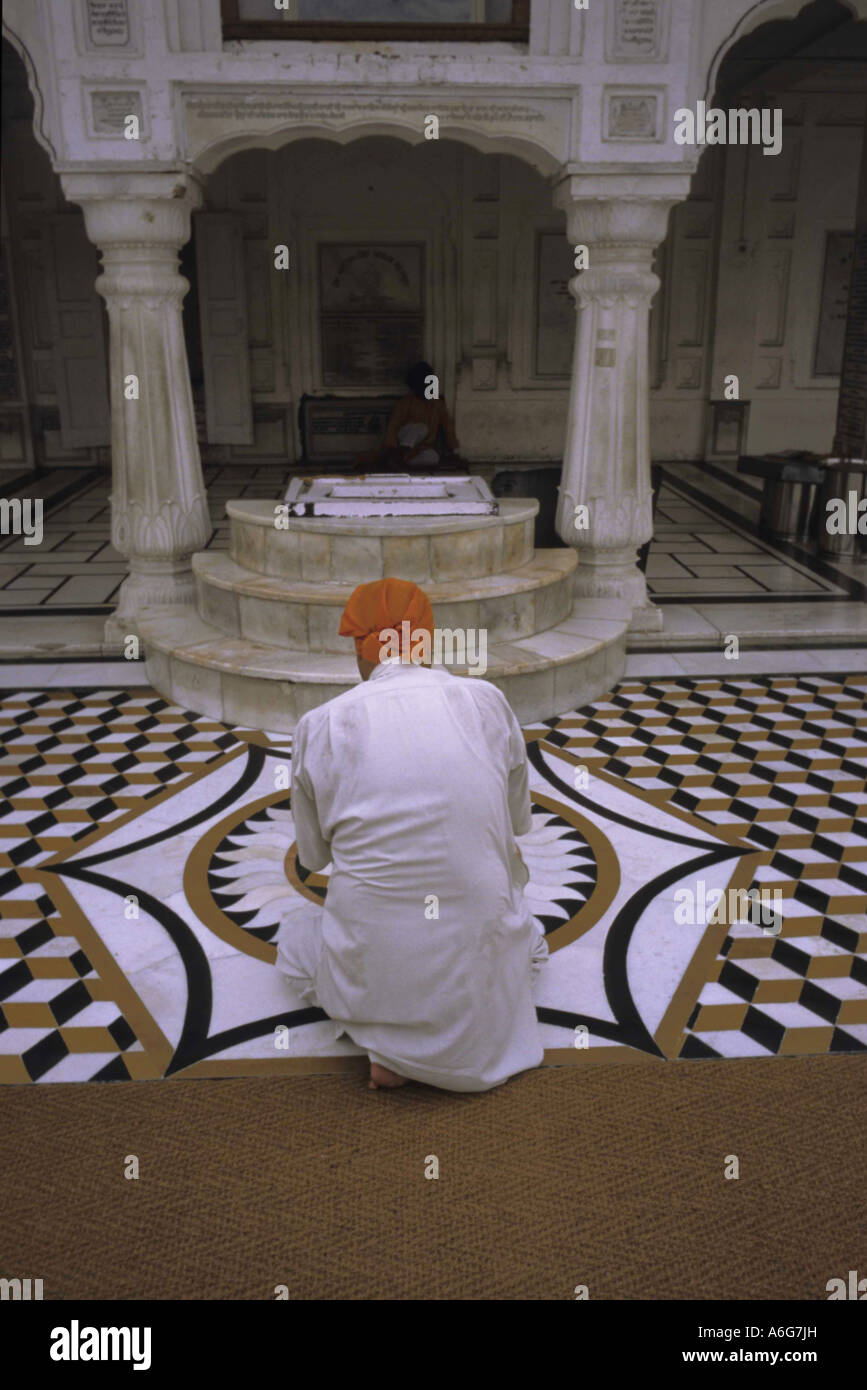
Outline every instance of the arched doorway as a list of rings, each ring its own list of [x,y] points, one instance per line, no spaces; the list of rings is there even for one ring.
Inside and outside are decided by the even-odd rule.
[[[773,115],[781,148],[767,155],[757,144],[718,144],[705,147],[687,201],[675,208],[661,257],[664,288],[656,305],[652,443],[654,457],[696,459],[735,468],[739,455],[797,449],[828,451],[834,433],[865,109],[863,78],[867,24],[839,0],[815,0],[808,4],[755,5],[718,50],[709,69],[705,107],[725,112],[763,110]]]
[[[708,101],[729,91],[735,91],[756,78],[759,68],[772,66],[784,58],[797,61],[812,61],[818,56],[844,56],[847,51],[852,52],[853,33],[850,26],[859,22],[858,8],[853,0],[792,0],[760,0],[751,6],[717,47],[709,66],[703,95]]]
[[[391,135],[366,135],[347,143],[322,138],[285,141],[277,148],[236,149],[204,176],[204,207],[193,217],[193,241],[183,268],[193,286],[185,308],[188,349],[204,459],[330,461],[326,443],[311,438],[309,401],[334,401],[325,423],[335,442],[342,402],[363,401],[372,421],[375,403],[403,393],[405,370],[420,355],[435,365],[443,395],[456,415],[462,452],[474,460],[557,459],[563,445],[575,311],[566,286],[572,267],[563,213],[552,207],[546,179],[526,161],[505,153],[485,153],[449,138],[412,144]],[[374,443],[348,427],[340,448],[332,449],[332,461]]]

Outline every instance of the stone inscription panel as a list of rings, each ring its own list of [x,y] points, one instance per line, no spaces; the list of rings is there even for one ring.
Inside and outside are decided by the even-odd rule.
[[[6,243],[4,239],[0,254],[0,400],[15,402],[19,400],[19,384],[7,270]]]
[[[323,312],[420,312],[422,307],[422,246],[414,244],[387,244],[379,246],[364,244],[322,244],[320,250],[321,304]]]
[[[130,39],[130,27],[127,0],[85,0],[86,33],[89,46],[96,48],[115,48],[128,46]]]
[[[319,249],[322,376],[324,386],[401,386],[406,368],[423,356],[423,247],[419,244],[321,244]]]
[[[816,340],[813,376],[835,376],[840,373],[843,357],[850,284],[854,254],[854,233],[833,231],[827,233],[820,312]]]
[[[90,95],[91,133],[96,136],[123,137],[126,118],[134,114],[142,127],[142,105],[140,92],[129,89],[91,91]]]
[[[567,378],[570,374],[576,326],[576,305],[569,288],[569,281],[575,273],[573,248],[564,234],[538,233],[536,252],[536,326],[534,372],[537,377]]]
[[[393,121],[423,137],[426,117],[433,113],[439,117],[441,138],[446,138],[456,126],[477,131],[487,136],[503,136],[529,140],[551,155],[552,164],[568,158],[572,100],[568,97],[478,95],[469,100],[440,93],[426,96],[368,96],[350,93],[295,95],[275,92],[235,90],[231,92],[184,92],[181,97],[187,156],[194,161],[219,140],[242,134],[266,134],[290,127],[313,126],[337,130],[355,125]]]
[[[662,101],[659,93],[635,91],[613,92],[607,91],[604,98],[603,129],[603,139],[607,141],[628,141],[632,142],[657,141],[662,138],[662,123],[661,119]]]
[[[322,381],[324,386],[385,387],[398,390],[409,365],[423,358],[423,325],[419,317],[371,314],[367,317],[328,315],[322,316]]]
[[[607,60],[612,62],[635,61],[643,62],[664,61],[666,54],[665,34],[664,29],[666,17],[665,0],[615,0],[608,8]]]

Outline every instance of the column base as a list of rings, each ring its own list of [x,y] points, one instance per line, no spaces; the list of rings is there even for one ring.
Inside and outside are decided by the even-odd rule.
[[[195,580],[189,562],[156,561],[150,566],[139,567],[133,559],[130,573],[121,585],[116,608],[105,621],[104,635],[106,643],[123,643],[128,636],[138,636],[138,619],[143,612],[152,607],[175,607],[179,610],[194,610],[196,598]]]
[[[104,644],[108,647],[123,647],[125,640],[128,636],[137,634],[130,632],[130,623],[119,619],[115,610],[106,620],[104,626]]]
[[[663,627],[663,612],[648,599],[645,577],[636,565],[637,551],[631,548],[614,550],[594,550],[579,548],[579,560],[573,583],[573,596],[576,602],[589,598],[615,601],[632,609],[629,631],[660,631]]]
[[[664,627],[664,614],[662,609],[649,602],[634,610],[629,625],[628,632],[653,632],[662,631]]]

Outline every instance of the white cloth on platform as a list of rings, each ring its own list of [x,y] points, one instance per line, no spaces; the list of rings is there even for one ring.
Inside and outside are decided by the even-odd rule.
[[[318,1003],[371,1059],[407,1077],[455,1091],[484,1091],[541,1062],[543,1051],[533,998],[533,982],[548,953],[543,934],[522,896],[527,874],[514,840],[531,829],[526,748],[519,724],[501,691],[484,680],[396,662],[378,666],[369,680],[303,716],[296,729],[293,748],[292,796],[299,860],[310,871],[334,863],[323,909],[298,899],[285,913],[278,940],[278,965],[295,980],[306,1002]]]

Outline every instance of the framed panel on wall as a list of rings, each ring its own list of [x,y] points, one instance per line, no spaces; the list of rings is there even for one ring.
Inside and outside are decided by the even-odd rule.
[[[816,336],[813,367],[813,376],[839,376],[842,365],[850,283],[853,263],[855,238],[852,232],[828,231],[826,235],[821,299]]]
[[[424,246],[420,243],[322,243],[319,247],[319,294],[322,378],[324,387],[395,388],[403,385],[407,367],[424,356]]]
[[[468,41],[482,42],[497,40],[527,43],[529,36],[529,0],[287,0],[285,8],[275,9],[274,0],[221,0],[223,39],[306,39],[321,40],[394,39]]]
[[[576,312],[575,302],[569,289],[569,280],[576,274],[572,247],[563,232],[537,232],[536,245],[535,305],[532,369],[534,377],[559,381],[570,377],[575,337]]]
[[[708,431],[705,455],[707,459],[717,459],[736,458],[745,452],[749,418],[750,401],[709,400],[708,405]]]
[[[18,318],[16,311],[14,278],[9,275],[9,249],[5,235],[0,243],[0,466],[19,465],[28,470],[33,466],[33,450],[26,382],[20,367],[22,357]]]

